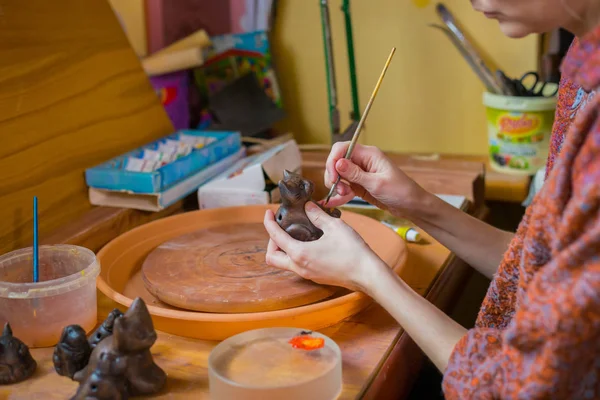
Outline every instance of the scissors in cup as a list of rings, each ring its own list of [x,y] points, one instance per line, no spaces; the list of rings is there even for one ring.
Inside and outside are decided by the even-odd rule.
[[[548,91],[546,85],[549,83],[541,81],[539,74],[536,72],[531,71],[526,73],[518,80],[513,80],[515,90],[518,96],[537,97],[552,97],[556,95],[559,87],[552,84],[548,87]]]

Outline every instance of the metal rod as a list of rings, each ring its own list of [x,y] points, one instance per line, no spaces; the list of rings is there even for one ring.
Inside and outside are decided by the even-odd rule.
[[[329,116],[330,128],[332,134],[338,134],[340,131],[340,122],[339,111],[337,107],[338,103],[334,61],[332,37],[328,0],[319,0],[321,12],[321,18],[325,56],[326,66],[326,75],[328,88]]]
[[[396,50],[395,46],[391,51],[386,62],[373,91],[355,131],[345,156],[344,159],[350,159],[351,156],[358,139],[363,126],[366,119],[381,85],[386,72],[390,64],[392,58]],[[332,186],[325,200],[325,204],[326,206],[335,191],[338,184],[341,178],[338,173],[338,177],[336,181]]]
[[[353,122],[359,118],[360,112],[358,97],[358,92],[355,57],[354,51],[353,34],[350,4],[350,0],[343,0],[342,10],[344,14],[346,32],[347,48],[347,52],[349,65],[350,85],[352,96],[352,107],[351,118]]]

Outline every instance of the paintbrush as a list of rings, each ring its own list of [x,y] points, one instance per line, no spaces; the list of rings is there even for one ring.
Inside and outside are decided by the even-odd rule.
[[[33,282],[35,283],[39,282],[39,255],[38,232],[38,201],[37,196],[34,196],[33,201]]]
[[[395,52],[396,48],[394,47],[391,51],[369,100],[354,133],[351,141],[347,151],[344,158],[346,159],[350,159],[354,148],[356,144],[360,134],[365,121],[374,101],[384,77],[387,70],[390,64],[392,58]],[[326,205],[332,196],[335,191],[338,184],[341,178],[338,173],[337,180],[332,186],[325,200],[324,205]]]

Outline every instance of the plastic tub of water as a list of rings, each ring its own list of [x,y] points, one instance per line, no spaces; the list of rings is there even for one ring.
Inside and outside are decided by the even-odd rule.
[[[342,388],[342,370],[341,351],[335,342],[329,338],[316,332],[309,333],[311,337],[324,340],[323,346],[315,350],[307,350],[295,347],[289,341],[303,333],[301,329],[293,328],[267,328],[248,331],[226,339],[214,348],[208,360],[210,397],[214,400],[239,399],[250,400],[333,400],[338,398]]]
[[[97,322],[97,308],[96,279],[100,271],[100,266],[93,252],[85,248],[72,245],[47,245],[39,247],[39,281],[33,284],[33,252],[31,247],[18,250],[0,256],[0,324],[10,323],[15,336],[31,347],[50,347],[56,344],[64,327],[71,324],[80,325],[87,333],[94,328]]]

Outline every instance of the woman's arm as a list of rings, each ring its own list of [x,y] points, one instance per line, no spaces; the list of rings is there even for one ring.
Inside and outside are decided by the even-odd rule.
[[[487,277],[491,279],[495,273],[514,234],[509,232],[503,231],[475,218],[456,208],[434,195],[427,193],[420,202],[416,203],[413,210],[407,217],[463,260]]]
[[[373,265],[368,268],[373,271],[373,275],[366,285],[365,292],[390,313],[422,350],[432,361],[441,372],[445,371],[452,352],[456,344],[468,331],[450,318],[420,295],[415,292],[385,265]]]

